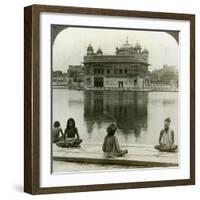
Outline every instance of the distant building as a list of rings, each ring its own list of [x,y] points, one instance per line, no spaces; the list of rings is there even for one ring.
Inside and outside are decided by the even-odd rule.
[[[127,38],[127,40],[119,49],[117,46],[115,55],[104,55],[102,50],[100,47],[95,53],[91,43],[88,47],[86,56],[84,56],[84,75],[85,73],[84,83],[86,88],[94,88],[99,87],[110,88],[143,88],[149,86],[150,81],[148,68],[149,64],[148,61],[148,57],[149,53],[147,49],[142,49],[141,45],[137,42],[135,46],[133,46],[129,43]]]
[[[83,73],[83,66],[81,65],[69,65],[68,68],[68,73],[72,72],[70,71],[75,71],[81,73]]]
[[[154,84],[159,85],[167,85],[175,87],[178,87],[178,70],[176,66],[163,65],[163,67],[162,69],[158,69],[151,72],[151,82],[154,86]]]
[[[176,66],[170,66],[165,64],[164,66],[163,64],[163,69],[161,70],[175,73],[177,73],[177,69]]]
[[[69,77],[73,79],[73,82],[83,82],[84,80],[84,67],[81,65],[69,65],[68,68],[67,73]]]
[[[67,74],[68,73],[62,73],[64,72],[57,70],[59,71],[53,71],[52,76],[52,82],[53,86],[65,86],[69,84],[70,80],[70,79]]]

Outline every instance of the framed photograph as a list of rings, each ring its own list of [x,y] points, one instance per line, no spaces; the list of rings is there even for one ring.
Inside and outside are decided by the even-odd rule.
[[[104,190],[185,185],[195,184],[195,16],[191,14],[154,12],[71,7],[40,5],[32,5],[24,9],[24,107],[24,191],[32,194],[91,191]]]

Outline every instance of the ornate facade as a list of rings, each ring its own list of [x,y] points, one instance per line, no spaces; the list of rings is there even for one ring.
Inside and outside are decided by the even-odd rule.
[[[148,55],[149,54],[148,50],[142,48],[138,42],[133,46],[129,43],[127,38],[127,40],[119,49],[117,46],[116,50],[115,55],[104,55],[102,50],[100,47],[95,53],[91,43],[88,47],[86,56],[84,56],[84,84],[86,89],[95,88],[121,88],[119,89],[128,88],[145,88],[149,86]]]

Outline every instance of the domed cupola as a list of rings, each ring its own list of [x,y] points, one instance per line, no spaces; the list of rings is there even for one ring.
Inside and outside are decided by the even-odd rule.
[[[136,52],[140,53],[142,48],[141,49],[141,45],[137,42],[135,46],[135,48]]]
[[[148,54],[149,52],[145,47],[144,50],[141,52],[144,54]]]
[[[93,54],[93,48],[91,44],[92,43],[90,43],[87,49],[87,55],[89,55]]]
[[[101,48],[99,47],[96,53],[98,55],[103,55],[103,52]]]
[[[134,51],[134,47],[128,42],[128,36],[127,39],[125,43],[119,48],[116,48],[116,54],[119,55],[132,55]]]
[[[120,49],[123,50],[129,50],[133,48],[134,47],[130,44],[129,44],[128,40],[128,36],[126,42],[122,45]]]
[[[142,52],[143,58],[147,60],[148,58],[149,51],[146,49],[145,48]]]

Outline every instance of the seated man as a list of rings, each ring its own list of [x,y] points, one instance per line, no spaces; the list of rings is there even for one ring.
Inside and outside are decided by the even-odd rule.
[[[117,137],[115,135],[116,129],[117,131],[117,126],[116,126],[113,124],[112,124],[107,127],[107,135],[105,136],[103,144],[102,149],[106,158],[110,158],[116,156],[122,156],[128,153],[128,151],[126,150],[122,150],[120,147]]]
[[[157,145],[156,144],[155,149],[162,151],[168,152],[172,152],[176,150],[178,146],[176,145],[174,145],[174,131],[170,129],[170,122],[171,122],[170,118],[166,118],[164,121],[164,128],[165,129],[161,130],[159,140],[159,145]]]
[[[57,142],[62,140],[63,136],[63,132],[59,121],[55,121],[52,129],[52,141],[53,143],[57,143]]]
[[[63,139],[62,140],[57,142],[56,145],[60,147],[80,147],[80,145],[82,142],[83,141],[79,136],[78,130],[76,126],[75,121],[73,118],[69,118],[67,122],[67,126],[65,130],[63,135]]]

